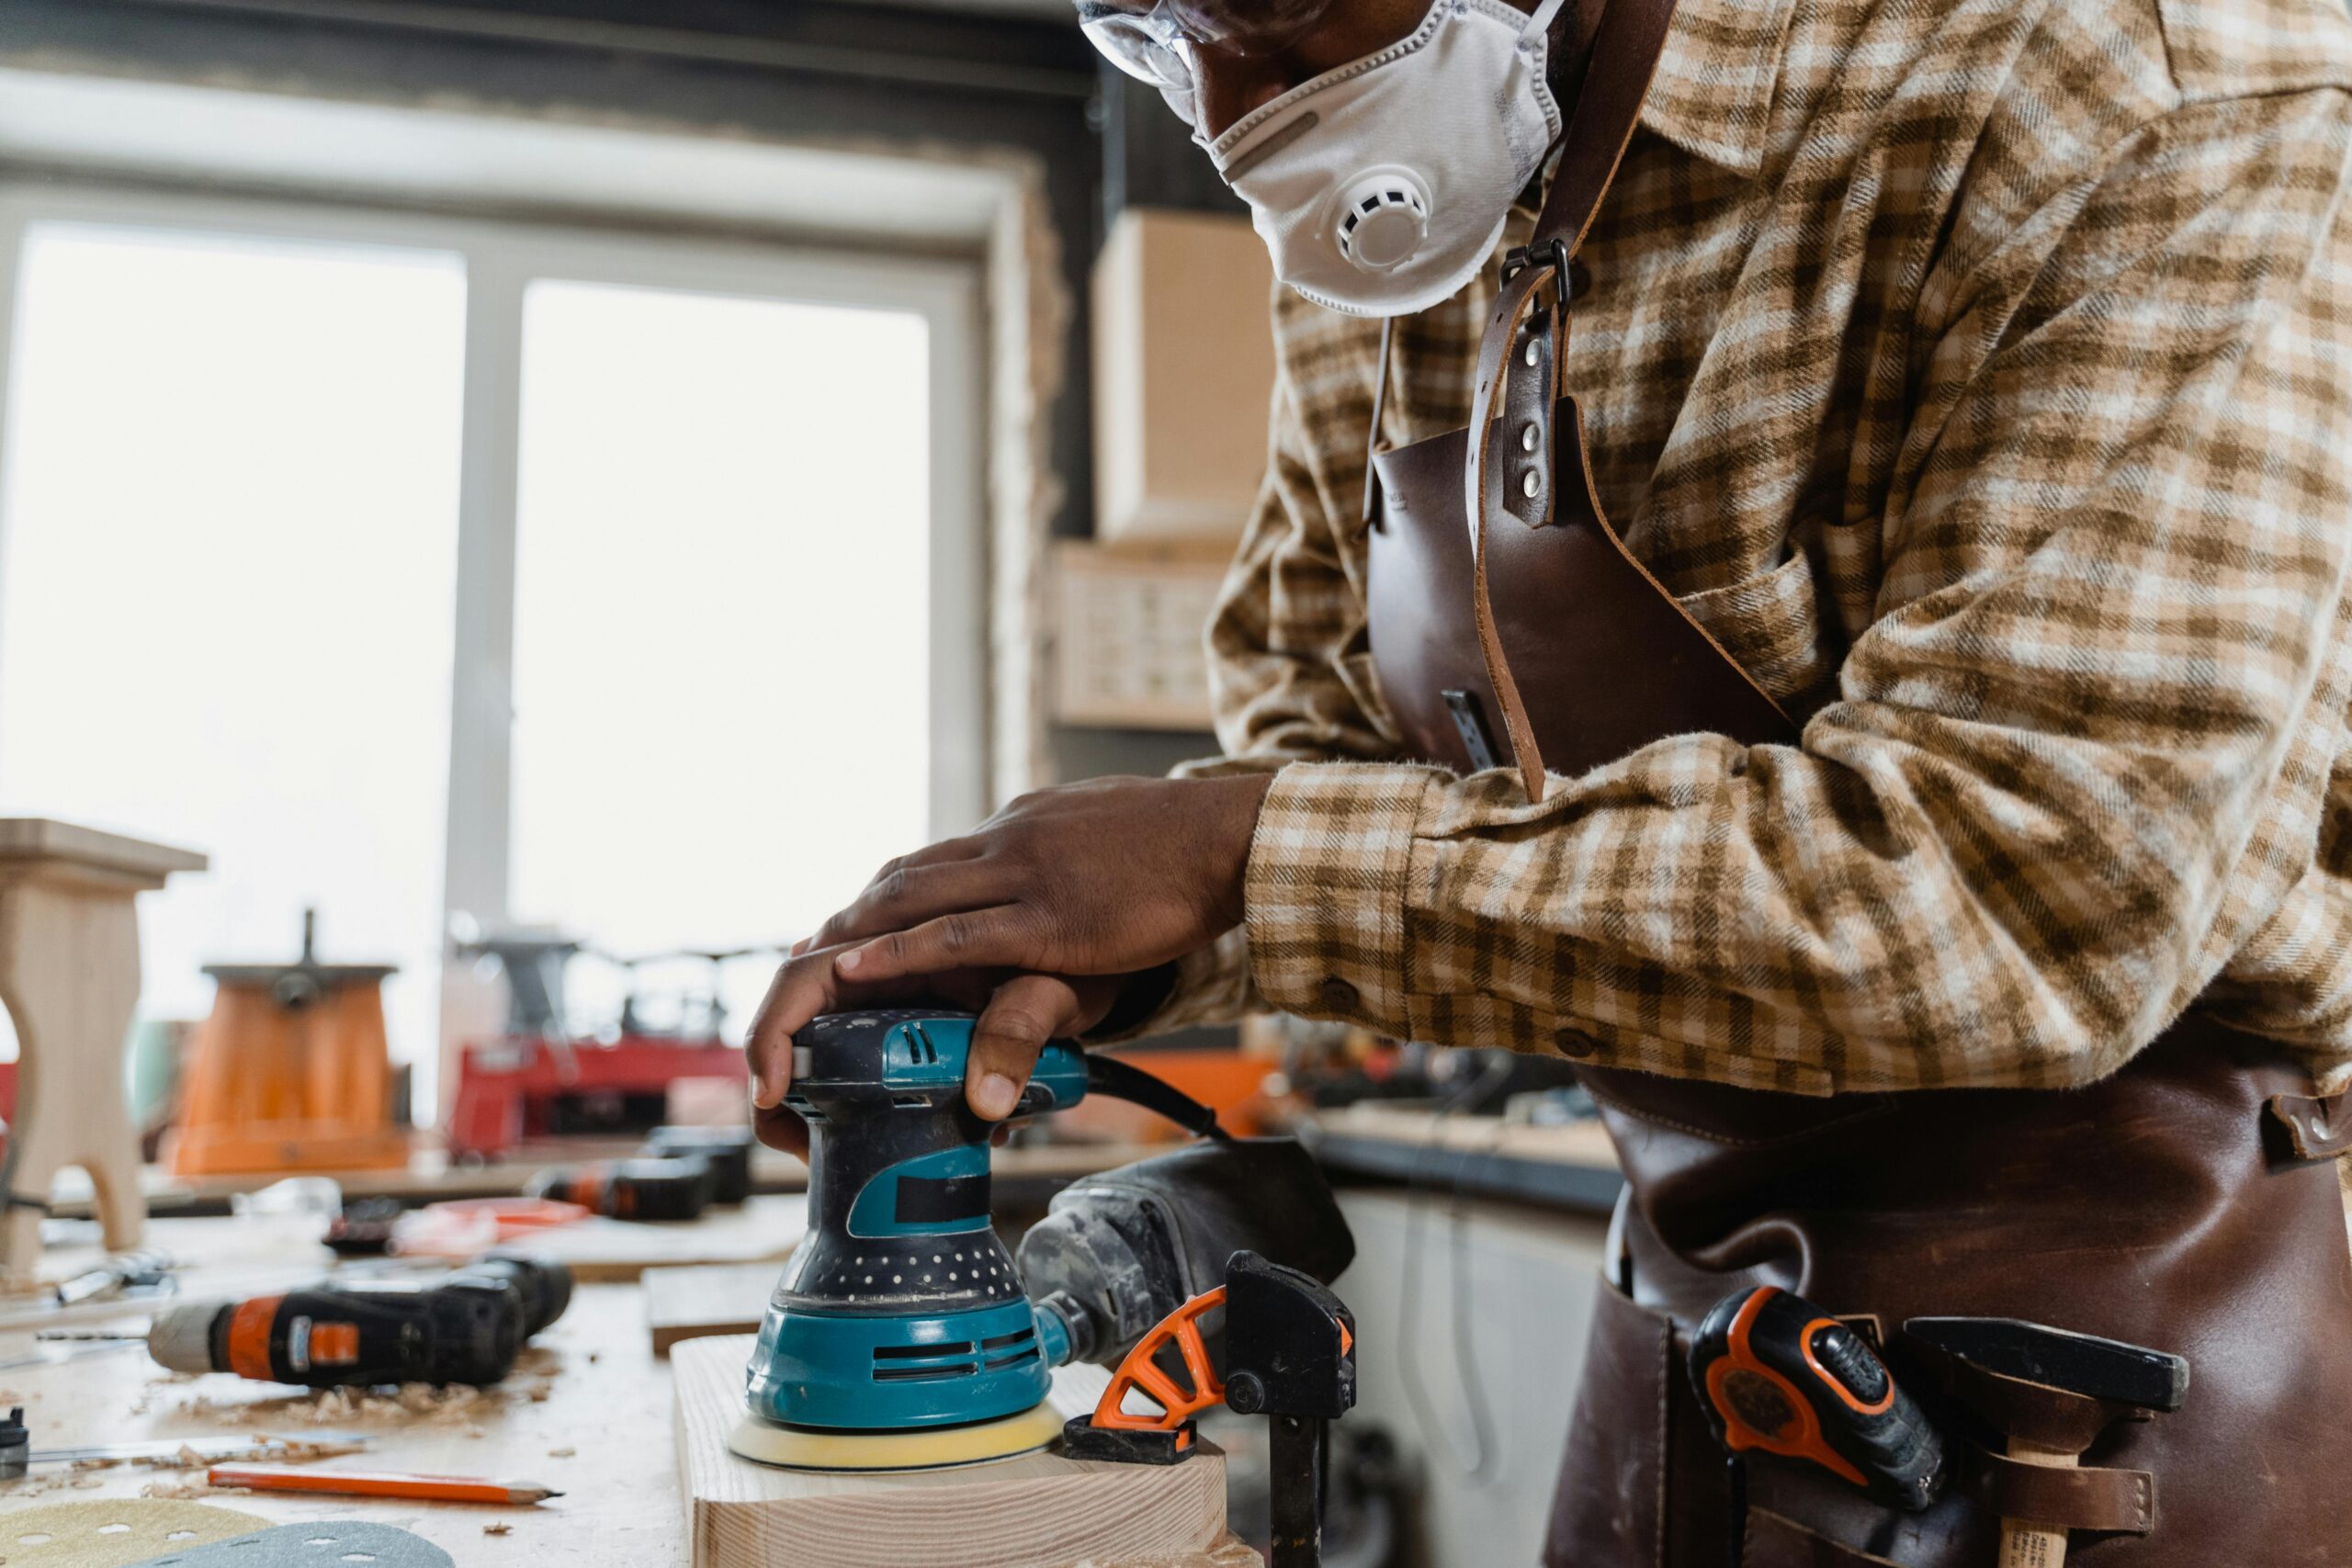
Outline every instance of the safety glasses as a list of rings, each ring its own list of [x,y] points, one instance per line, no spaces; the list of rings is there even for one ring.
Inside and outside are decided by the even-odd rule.
[[[1196,81],[1195,57],[1202,48],[1244,56],[1274,52],[1297,39],[1329,10],[1336,0],[1079,0],[1080,28],[1098,50],[1125,73],[1159,88],[1189,118]]]

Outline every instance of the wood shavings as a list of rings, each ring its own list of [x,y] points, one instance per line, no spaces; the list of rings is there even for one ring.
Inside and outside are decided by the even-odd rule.
[[[519,1391],[485,1390],[464,1385],[436,1385],[416,1382],[388,1391],[340,1387],[258,1400],[200,1395],[178,1402],[180,1414],[235,1422],[239,1425],[340,1427],[379,1425],[431,1426],[479,1437],[482,1422],[497,1416],[510,1399],[522,1396]]]
[[[482,1533],[487,1536],[506,1536],[512,1532],[512,1525],[503,1521],[482,1525]]]
[[[158,1470],[204,1469],[215,1464],[265,1461],[300,1464],[366,1451],[365,1442],[288,1438],[257,1432],[246,1447],[201,1452],[187,1443],[169,1453],[95,1457],[71,1461],[74,1471],[100,1471],[130,1466]]]
[[[140,1495],[143,1497],[177,1501],[191,1501],[214,1496],[252,1495],[250,1488],[241,1487],[214,1486],[205,1481],[159,1481],[149,1483],[142,1487]]]
[[[566,1446],[550,1449],[547,1451],[549,1458],[561,1459],[574,1457],[577,1451],[576,1448],[571,1446]]]

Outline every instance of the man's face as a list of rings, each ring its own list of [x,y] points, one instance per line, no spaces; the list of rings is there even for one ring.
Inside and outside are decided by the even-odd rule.
[[[1371,54],[1410,34],[1427,16],[1431,0],[1330,0],[1304,29],[1267,49],[1228,47],[1196,36],[1188,54],[1193,69],[1198,130],[1211,141],[1250,112],[1315,77]],[[1278,28],[1283,10],[1301,10],[1299,0],[1192,0],[1200,10],[1230,18],[1237,29],[1247,29],[1258,13]],[[1081,15],[1112,11],[1144,16],[1153,13],[1156,0],[1079,0]],[[1538,0],[1507,0],[1516,8],[1532,13]]]

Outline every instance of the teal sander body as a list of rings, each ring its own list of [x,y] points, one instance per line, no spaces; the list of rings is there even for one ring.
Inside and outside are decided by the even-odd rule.
[[[964,1082],[974,1020],[938,1012],[888,1011],[832,1015],[816,1020],[796,1038],[790,1105],[810,1127],[809,1233],[788,1265],[765,1315],[746,1383],[752,1413],[780,1424],[840,1430],[899,1431],[996,1419],[1036,1405],[1066,1349],[1041,1345],[1037,1316],[990,1222],[989,1137],[995,1128],[965,1104]],[[1086,1065],[1077,1050],[1057,1041],[1042,1053],[1016,1114],[1067,1109],[1087,1093]]]
[[[904,1434],[979,1426],[1038,1409],[1055,1368],[1074,1353],[1065,1317],[1035,1308],[990,1220],[989,1138],[998,1126],[970,1111],[963,1090],[975,1020],[970,1014],[901,1009],[821,1016],[795,1036],[792,1087],[785,1100],[809,1126],[808,1234],[787,1265],[765,1314],[745,1382],[750,1415],[786,1434]],[[1020,1117],[1069,1108],[1091,1091],[1136,1101],[1223,1144],[1213,1112],[1136,1067],[1055,1041],[1045,1048],[1013,1112]],[[831,1467],[831,1461],[802,1459],[809,1447],[762,1446],[757,1432],[737,1450],[775,1462]],[[865,1459],[849,1459],[842,1468],[872,1468]]]

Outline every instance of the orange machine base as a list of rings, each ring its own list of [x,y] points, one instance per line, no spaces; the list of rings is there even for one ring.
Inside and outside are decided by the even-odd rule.
[[[409,1138],[400,1131],[356,1134],[331,1123],[287,1122],[191,1129],[168,1136],[161,1163],[178,1176],[203,1176],[263,1174],[273,1175],[406,1168],[411,1156]]]

